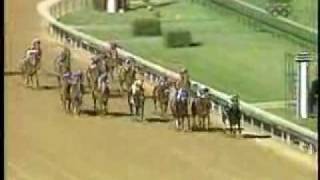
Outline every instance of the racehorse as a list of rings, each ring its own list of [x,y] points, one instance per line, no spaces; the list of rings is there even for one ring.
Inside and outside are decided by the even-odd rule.
[[[135,79],[136,75],[136,73],[135,69],[131,66],[128,68],[127,69],[124,65],[120,66],[119,73],[119,77],[118,77],[120,85],[120,93],[122,94],[125,88],[123,87],[125,86],[127,90],[128,90],[133,83]]]
[[[226,125],[226,121],[228,118],[230,129],[231,134],[236,134],[237,131],[233,129],[233,126],[236,125],[238,126],[238,131],[241,135],[241,112],[238,104],[234,102],[232,102],[231,105],[223,107],[222,116],[222,120],[225,125]]]
[[[182,94],[180,98],[178,100],[177,96],[175,100],[176,121],[176,125],[177,129],[180,129],[182,126],[182,129],[187,130],[184,128],[185,120],[187,117],[188,125],[188,130],[192,129],[191,128],[190,124],[189,111],[188,113],[189,102],[189,94],[187,90],[186,89],[182,89]]]
[[[96,62],[96,63],[95,67],[93,67],[89,66],[86,71],[86,78],[88,83],[89,89],[90,87],[92,91],[96,85],[97,87],[97,81],[99,76],[103,73],[108,71],[108,68],[106,64],[106,63],[105,59],[104,61],[105,55],[102,54],[95,57],[94,58]]]
[[[107,69],[108,69],[110,76],[111,79],[113,80],[115,76],[115,73],[117,69],[116,66],[117,68],[117,62],[116,62],[117,60],[111,57],[111,55],[107,56],[106,57],[106,61],[105,59]]]
[[[160,109],[162,115],[167,112],[168,105],[169,103],[170,88],[169,86],[164,84],[162,85],[158,84],[160,85],[155,86],[153,90],[152,95],[154,103],[154,109],[157,110],[157,103],[159,103]]]
[[[22,62],[20,65],[20,69],[22,73],[22,76],[24,80],[26,86],[28,86],[30,81],[31,81],[31,86],[33,86],[33,80],[34,76],[36,80],[36,85],[37,89],[40,85],[39,82],[38,73],[39,68],[40,70],[40,60],[36,58],[38,52],[33,51],[33,53],[30,49],[27,53],[27,54],[22,61]]]
[[[86,72],[86,77],[89,89],[90,87],[92,91],[94,88],[95,87],[96,87],[98,82],[97,81],[100,74],[98,67],[92,68],[88,67],[87,71]]]
[[[54,71],[59,74],[58,75],[57,77],[58,83],[60,88],[61,86],[63,75],[64,73],[72,71],[71,70],[71,64],[69,60],[70,53],[69,55],[68,52],[63,52],[55,59],[54,64]],[[65,53],[67,54],[62,54]]]
[[[212,106],[209,98],[207,97],[203,98],[199,97],[201,98],[196,98],[192,101],[191,108],[191,112],[193,119],[195,125],[196,123],[196,117],[198,117],[199,123],[201,128],[205,129],[205,121],[207,118],[207,128],[206,128],[208,131],[210,124],[210,114],[211,106]]]
[[[71,104],[70,91],[71,85],[68,81],[67,79],[63,78],[62,82],[61,82],[62,84],[60,90],[60,99],[64,109],[67,112],[69,112],[71,108]]]
[[[142,121],[144,118],[144,104],[145,100],[144,89],[141,87],[140,89],[139,87],[134,95],[133,92],[132,88],[129,89],[128,94],[128,103],[131,115],[139,116],[140,114],[140,120]],[[135,113],[133,112],[134,110],[135,112]]]
[[[78,74],[77,74],[75,78],[72,81],[70,87],[70,96],[72,112],[75,114],[80,115],[80,107],[82,103],[83,92],[82,85],[83,77],[82,73]]]
[[[94,110],[96,113],[96,102],[98,101],[99,108],[100,112],[104,112],[102,113],[107,114],[108,112],[108,101],[110,94],[110,89],[109,87],[105,82],[99,90],[96,86],[92,92],[92,96],[94,104]]]

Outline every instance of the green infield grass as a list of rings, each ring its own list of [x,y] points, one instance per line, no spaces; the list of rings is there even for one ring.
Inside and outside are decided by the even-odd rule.
[[[94,36],[102,40],[110,41],[117,41],[121,46],[137,55],[175,71],[184,66],[188,68],[192,78],[210,86],[218,90],[228,93],[238,93],[243,100],[250,102],[261,102],[285,99],[284,72],[284,59],[286,52],[294,53],[301,49],[300,46],[284,38],[273,37],[270,33],[243,25],[237,18],[237,14],[231,13],[220,13],[214,9],[210,9],[197,4],[193,4],[183,1],[177,1],[171,4],[157,7],[151,12],[143,8],[137,8],[122,14],[108,14],[104,12],[99,12],[89,8],[83,9],[63,17],[60,20],[67,24],[71,25],[83,32]],[[131,23],[135,18],[142,17],[149,17],[154,16],[154,11],[159,11],[163,32],[178,29],[189,30],[196,45],[192,47],[182,48],[169,48],[165,47],[162,37],[134,37],[131,32]]]

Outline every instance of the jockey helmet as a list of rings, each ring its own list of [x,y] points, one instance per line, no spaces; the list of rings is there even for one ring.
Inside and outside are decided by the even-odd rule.
[[[204,89],[203,87],[203,92],[206,93],[210,92],[209,91],[209,89],[205,87]]]
[[[189,71],[185,68],[182,68],[180,71],[180,73],[187,73]]]
[[[98,59],[96,56],[92,56],[91,59],[90,57],[91,63],[96,63]]]
[[[40,39],[37,38],[33,39],[32,44],[32,45],[39,44],[40,44]]]
[[[68,42],[70,42],[72,39],[69,37],[67,37],[66,40]]]
[[[127,58],[125,61],[125,64],[128,65],[130,64],[130,59]]]
[[[238,95],[234,95],[231,97],[231,101],[235,102],[238,101],[239,97]]]
[[[137,86],[142,86],[143,83],[142,80],[137,80],[136,83]]]
[[[110,45],[111,43],[111,49],[116,49],[117,45],[115,42],[111,42]]]
[[[92,69],[96,68],[96,64],[90,64],[89,68],[90,67]]]

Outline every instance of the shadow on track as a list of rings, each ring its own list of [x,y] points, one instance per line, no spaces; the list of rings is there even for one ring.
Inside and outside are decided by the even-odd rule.
[[[151,118],[146,118],[145,120],[150,123],[157,123],[155,122],[162,123],[166,123],[170,122],[170,119],[166,118],[156,117],[149,117]]]

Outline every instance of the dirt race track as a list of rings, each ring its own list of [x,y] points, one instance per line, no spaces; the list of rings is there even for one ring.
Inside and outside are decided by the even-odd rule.
[[[317,172],[314,158],[300,153],[270,139],[256,139],[233,138],[226,135],[221,132],[199,133],[180,133],[173,130],[172,123],[150,122],[138,123],[131,120],[126,114],[128,112],[125,99],[119,98],[112,98],[110,104],[110,110],[115,115],[103,117],[89,115],[91,106],[86,106],[87,111],[81,116],[77,117],[65,114],[60,106],[58,91],[55,87],[55,79],[41,72],[40,82],[43,87],[39,90],[34,90],[23,87],[21,78],[14,75],[5,75],[5,145],[6,161],[5,172],[7,180],[105,180],[128,179],[133,180],[152,179],[167,180],[172,179],[213,180],[301,180],[316,179]],[[26,47],[30,45],[32,38],[38,36],[42,38],[44,52],[43,65],[44,69],[51,69],[52,61],[59,49],[58,44],[44,34],[36,8],[37,0],[5,0],[6,55],[5,60],[6,71],[14,71],[16,62],[22,55]],[[79,52],[76,57],[76,68],[85,68],[86,53]],[[148,110],[147,116],[152,117],[152,111]],[[87,97],[86,102],[90,105],[90,101]]]

